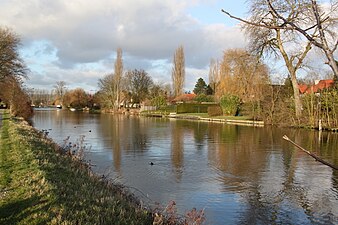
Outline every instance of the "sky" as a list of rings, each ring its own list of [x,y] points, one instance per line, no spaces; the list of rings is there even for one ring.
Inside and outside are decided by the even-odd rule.
[[[238,23],[221,13],[222,8],[238,16],[245,16],[247,8],[244,0],[132,0],[15,0],[0,0],[0,26],[10,28],[20,36],[21,40],[20,53],[29,69],[29,79],[25,82],[28,87],[40,89],[52,89],[57,81],[65,81],[70,89],[80,87],[92,92],[98,89],[98,80],[108,74],[114,72],[114,64],[117,47],[122,49],[125,70],[134,69],[144,69],[157,83],[171,83],[171,71],[174,52],[180,45],[184,47],[186,66],[185,90],[192,90],[198,78],[203,77],[207,83],[210,58],[221,58],[223,51],[230,48],[245,47],[246,41]]]

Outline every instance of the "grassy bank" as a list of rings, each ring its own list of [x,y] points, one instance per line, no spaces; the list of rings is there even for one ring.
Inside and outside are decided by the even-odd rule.
[[[133,198],[123,193],[123,190],[99,179],[91,173],[86,166],[66,155],[58,153],[58,147],[53,143],[23,121],[8,119],[8,115],[4,116],[1,130],[0,145],[0,224],[152,224],[152,215],[137,205]]]

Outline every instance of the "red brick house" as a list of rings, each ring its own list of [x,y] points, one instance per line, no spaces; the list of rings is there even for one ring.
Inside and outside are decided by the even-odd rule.
[[[334,86],[335,83],[333,79],[328,79],[326,80],[316,80],[314,85],[308,86],[304,84],[299,84],[299,90],[301,94],[318,93],[323,90],[326,89],[328,89]]]

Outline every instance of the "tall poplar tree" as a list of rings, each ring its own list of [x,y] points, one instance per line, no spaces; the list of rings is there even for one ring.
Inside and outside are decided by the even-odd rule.
[[[120,101],[121,85],[121,81],[123,74],[123,65],[122,54],[122,50],[123,49],[119,48],[117,50],[117,55],[116,60],[114,66],[114,83],[116,94],[116,101],[115,108],[117,108],[118,109],[120,105]]]
[[[213,93],[217,93],[215,92],[218,91],[218,87],[220,80],[220,66],[218,61],[214,59],[211,59],[209,69],[209,84],[212,89]]]
[[[176,49],[174,56],[172,72],[172,78],[174,93],[175,96],[179,96],[179,95],[183,94],[183,90],[185,79],[185,62],[184,51],[183,46],[180,46],[180,47]]]

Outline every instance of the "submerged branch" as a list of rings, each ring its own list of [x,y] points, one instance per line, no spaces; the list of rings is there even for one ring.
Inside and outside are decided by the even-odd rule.
[[[338,170],[338,167],[337,166],[325,161],[314,154],[305,149],[296,143],[291,140],[285,135],[284,134],[283,139],[291,143],[298,148],[309,155],[314,158],[318,161],[332,168],[333,169]]]

